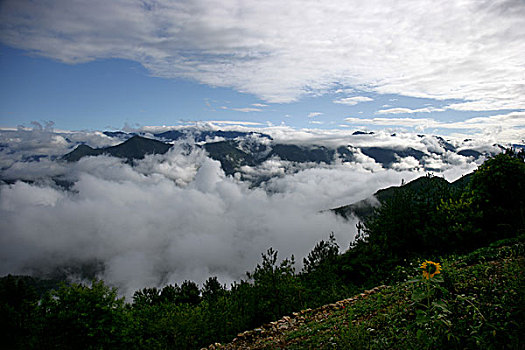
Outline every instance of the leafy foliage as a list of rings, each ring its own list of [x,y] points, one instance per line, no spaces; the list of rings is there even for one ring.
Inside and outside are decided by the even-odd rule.
[[[352,287],[346,284],[341,277],[341,273],[337,264],[339,257],[339,247],[332,232],[327,241],[322,240],[318,243],[303,261],[303,268],[300,277],[304,290],[304,296],[307,302],[308,307],[314,307],[328,303],[343,298],[353,291]]]
[[[39,309],[42,319],[42,336],[40,340],[44,348],[67,349],[77,348],[96,349],[103,347],[112,348],[125,348],[125,335],[127,319],[124,310],[124,300],[117,297],[116,289],[109,288],[101,281],[93,281],[91,286],[76,284],[69,286],[64,285],[60,288],[49,293],[42,299]]]
[[[474,204],[478,206],[479,210],[482,213],[483,237],[484,242],[494,239],[494,235],[499,239],[508,237],[515,235],[516,231],[524,232],[525,226],[525,162],[517,155],[512,152],[505,154],[500,154],[482,164],[473,175],[471,184],[472,194]]]
[[[253,272],[247,274],[248,278],[253,280],[253,291],[255,299],[255,306],[256,314],[261,315],[254,320],[255,324],[266,322],[279,316],[294,311],[299,302],[298,297],[300,289],[298,285],[294,267],[294,257],[282,260],[280,264],[277,264],[277,252],[271,248],[264,254],[262,254],[262,264],[258,264]]]

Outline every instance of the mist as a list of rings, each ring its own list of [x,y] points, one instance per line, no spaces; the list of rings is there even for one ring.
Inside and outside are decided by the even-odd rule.
[[[251,187],[237,177],[225,176],[218,161],[210,159],[202,148],[185,146],[176,143],[165,155],[151,155],[130,165],[120,159],[106,156],[87,157],[74,164],[45,158],[38,161],[10,161],[11,165],[3,169],[3,176],[40,179],[29,183],[21,181],[0,185],[0,274],[47,275],[63,265],[98,263],[101,267],[96,276],[119,288],[121,294],[129,297],[138,289],[191,280],[201,285],[209,276],[217,276],[222,284],[228,284],[246,277],[245,273],[252,270],[261,259],[261,254],[271,247],[278,251],[280,259],[295,255],[296,269],[301,269],[301,261],[316,244],[333,232],[342,251],[346,250],[356,233],[355,221],[346,221],[325,210],[369,198],[378,189],[408,181],[425,174],[422,170],[384,169],[365,156],[353,163],[311,167],[273,177],[259,187]],[[458,160],[443,172],[443,176],[454,179],[472,170],[476,164]],[[50,176],[60,177],[72,184],[67,190],[46,179]],[[273,160],[264,164],[264,171],[277,172],[282,163]]]

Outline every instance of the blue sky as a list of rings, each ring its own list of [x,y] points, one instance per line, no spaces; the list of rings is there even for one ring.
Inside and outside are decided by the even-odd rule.
[[[525,61],[522,54],[525,50],[525,4],[520,1],[495,1],[490,3],[451,1],[444,4],[422,1],[393,4],[389,2],[317,2],[291,1],[284,5],[280,2],[180,1],[78,1],[46,0],[38,2],[9,0],[0,3],[0,127],[28,126],[33,121],[53,121],[58,129],[119,129],[125,126],[174,125],[191,121],[235,121],[246,126],[287,125],[298,128],[398,129],[447,135],[477,135],[503,141],[519,142],[525,133]]]

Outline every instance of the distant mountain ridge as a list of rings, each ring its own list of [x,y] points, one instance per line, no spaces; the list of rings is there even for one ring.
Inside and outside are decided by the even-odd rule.
[[[95,149],[87,145],[83,144],[80,145],[71,152],[63,156],[62,159],[71,162],[75,162],[86,156],[96,156],[104,154],[120,158],[124,158],[128,161],[131,161],[135,159],[142,159],[149,154],[165,154],[171,147],[171,145],[156,140],[150,139],[135,135],[118,145],[109,147]]]
[[[148,154],[165,154],[171,147],[171,142],[182,141],[195,142],[206,150],[211,158],[220,162],[223,170],[228,176],[240,171],[244,166],[255,167],[270,159],[276,159],[290,163],[334,164],[338,162],[346,163],[358,161],[358,157],[367,156],[385,168],[399,167],[398,163],[405,159],[410,160],[401,167],[413,167],[430,171],[438,170],[427,158],[432,155],[434,151],[430,149],[426,152],[410,147],[399,148],[372,146],[365,146],[355,147],[351,145],[334,147],[330,147],[312,144],[308,145],[283,143],[275,142],[271,136],[256,132],[225,131],[221,130],[200,130],[182,129],[150,134],[127,133],[120,131],[107,131],[103,133],[107,136],[124,140],[120,145],[95,149],[85,145],[79,145],[76,149],[61,158],[71,162],[77,161],[86,156],[95,156],[103,154],[123,158],[130,162],[136,159],[142,159]],[[458,149],[454,146],[440,137],[434,137],[438,144],[447,152],[452,152],[465,157],[477,158],[490,155],[473,149]],[[357,132],[352,135],[358,137],[368,137],[374,133]]]
[[[152,136],[164,141],[175,141],[188,138],[192,139],[196,142],[205,142],[211,139],[218,138],[223,138],[227,140],[232,140],[240,138],[245,138],[251,136],[256,136],[272,140],[272,137],[266,134],[252,131],[248,132],[221,130],[207,130],[185,129],[179,130],[170,130],[152,134]],[[121,131],[104,131],[103,134],[110,137],[116,137],[122,139],[128,139],[134,136],[140,136],[145,137],[147,134],[143,132],[140,133],[134,132],[129,133]]]

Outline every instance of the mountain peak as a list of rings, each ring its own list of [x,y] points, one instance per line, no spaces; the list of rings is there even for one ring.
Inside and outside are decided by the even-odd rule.
[[[128,161],[131,161],[135,159],[142,159],[149,154],[165,154],[171,147],[171,145],[155,140],[136,135],[135,135],[118,145],[104,148],[94,149],[86,145],[79,145],[76,149],[61,158],[67,161],[74,162],[86,156],[94,156],[104,154],[120,158],[124,158]]]
[[[86,156],[95,156],[100,154],[98,150],[91,147],[85,144],[80,144],[71,152],[63,156],[62,159],[67,161],[70,162],[75,162]]]

